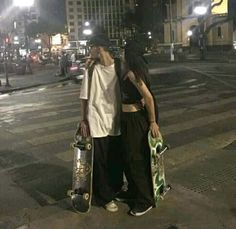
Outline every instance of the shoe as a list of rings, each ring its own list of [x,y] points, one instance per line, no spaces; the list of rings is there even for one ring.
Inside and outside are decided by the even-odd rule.
[[[110,202],[105,205],[105,209],[108,211],[113,212],[117,212],[118,210],[118,206],[113,202],[115,201],[112,201]]]
[[[130,201],[134,199],[133,195],[131,194],[129,193],[131,192],[126,191],[123,191],[119,192],[115,198],[116,201],[123,202]]]
[[[137,205],[137,206],[133,208],[130,212],[131,215],[136,216],[141,216],[143,215],[152,209],[154,207],[151,205]]]

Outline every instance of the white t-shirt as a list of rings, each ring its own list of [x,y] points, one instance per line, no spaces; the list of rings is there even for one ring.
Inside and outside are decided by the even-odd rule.
[[[90,133],[92,137],[105,137],[109,135],[114,136],[120,135],[120,121],[121,99],[118,78],[115,71],[115,65],[113,64],[109,66],[104,66],[100,64],[96,64],[93,71],[90,88],[90,93],[89,88],[88,70],[86,70],[84,76],[81,87],[80,95],[80,99],[88,100],[88,112],[87,117],[89,124],[90,129]]]

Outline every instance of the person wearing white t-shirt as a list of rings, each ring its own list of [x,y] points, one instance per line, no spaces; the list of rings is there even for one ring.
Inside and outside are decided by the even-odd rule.
[[[122,165],[121,158],[121,150],[120,123],[121,99],[119,81],[115,68],[114,60],[108,50],[110,42],[106,35],[100,34],[90,39],[90,56],[92,60],[85,72],[81,87],[80,96],[82,103],[82,120],[79,125],[82,136],[92,136],[94,143],[94,157],[93,180],[93,192],[96,197],[107,210],[113,212],[117,211],[118,207],[114,202],[117,193],[121,188],[123,180],[122,169],[118,167]],[[93,66],[92,74],[89,73],[91,66]],[[111,170],[115,168],[119,168],[116,172]],[[113,183],[117,183],[116,187],[114,187]],[[112,173],[116,175],[112,177]]]

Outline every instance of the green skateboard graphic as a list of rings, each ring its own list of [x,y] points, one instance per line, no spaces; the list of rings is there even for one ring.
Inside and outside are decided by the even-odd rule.
[[[153,138],[150,131],[149,130],[148,137],[148,141],[150,150],[150,154],[151,172],[152,177],[153,193],[155,202],[155,206],[158,206],[159,201],[163,199],[164,195],[171,189],[170,185],[166,185],[164,166],[164,159],[163,155],[165,151],[169,149],[169,146],[163,144],[163,140],[161,136],[157,138]]]

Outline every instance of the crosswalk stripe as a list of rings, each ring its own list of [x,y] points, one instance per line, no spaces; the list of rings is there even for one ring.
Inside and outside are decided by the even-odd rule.
[[[191,105],[191,110],[197,110],[206,109],[215,108],[219,107],[224,106],[231,103],[236,102],[236,97],[230,97],[232,98],[225,99],[218,101],[211,102],[199,104],[192,106]],[[177,115],[182,114],[190,109],[186,108],[181,108],[179,109],[171,109],[167,111],[163,111],[163,113],[160,109],[160,112],[161,118],[168,118]],[[161,109],[161,106],[160,107]]]
[[[81,102],[77,101],[75,102],[71,102],[63,104],[59,104],[45,105],[42,104],[39,106],[25,105],[22,107],[21,105],[17,106],[14,110],[14,114],[18,114],[35,111],[44,111],[42,110],[61,108],[56,112],[54,112],[54,115],[56,115],[67,110],[68,110],[68,112],[73,111],[80,111],[80,103]],[[159,107],[162,108],[167,104],[174,102],[177,103],[196,99],[201,100],[205,97],[207,96],[209,100],[209,95],[205,95],[187,96],[183,98],[175,98],[174,101],[172,99],[169,101],[164,101],[164,102],[160,99],[166,98],[166,96],[171,96],[170,94],[166,94],[163,96],[158,96]],[[233,97],[226,99],[221,99],[220,101],[206,102],[208,103],[194,105],[190,108],[193,109],[206,109],[209,107],[224,105],[231,102],[235,102],[235,97]],[[161,113],[161,117],[163,118],[172,117],[170,116],[181,114],[187,110],[185,109],[178,109],[170,110],[169,107],[167,111],[163,110]],[[31,119],[35,119],[39,118],[48,117],[52,116],[52,112],[48,111],[50,112],[44,113],[42,113],[31,117]],[[0,118],[0,120],[4,120],[6,118],[5,116]],[[71,106],[75,107],[77,108],[70,108]],[[215,97],[214,93],[213,95],[213,99]],[[67,107],[67,109],[62,109],[65,107]],[[19,109],[20,110],[15,110],[15,109]],[[24,109],[22,108],[27,107]]]
[[[235,77],[235,75],[230,74],[226,74],[222,72],[223,73],[219,72],[210,72],[206,71],[206,73],[219,76],[226,77]]]
[[[193,93],[199,92],[199,95],[202,91],[203,90],[195,89],[187,89],[189,90],[185,90],[174,92],[172,92],[164,94],[158,94],[158,91],[156,91],[154,89],[153,93],[156,94],[156,92],[157,92],[158,98],[164,98],[172,96],[177,96],[175,95],[179,96],[184,95],[189,95]]]
[[[155,95],[155,98],[156,96],[158,102],[160,102],[160,105],[168,104],[174,104],[176,105],[177,103],[192,102],[193,105],[195,103],[193,102],[198,102],[204,100],[202,99],[207,99],[208,101],[214,99],[218,99],[218,95],[214,93],[207,93],[209,94],[204,93],[203,94],[199,94],[190,96],[186,96],[180,97],[178,99],[177,95],[174,99],[172,96],[165,96],[159,99],[159,95]]]
[[[28,125],[14,128],[14,129],[8,131],[15,134],[23,133],[27,131],[31,131],[40,129],[45,128],[58,126],[67,124],[71,123],[78,122],[79,118],[79,116],[74,116],[76,117],[73,117],[62,119],[57,120],[53,121],[42,122],[35,124]]]
[[[168,157],[167,163],[171,165],[170,167],[173,167],[173,165],[178,165],[178,164],[186,162],[190,160],[194,160],[193,157],[198,157],[202,155],[207,156],[211,152],[215,152],[215,150],[224,148],[225,147],[235,141],[236,135],[236,131],[232,129],[232,131],[227,132],[212,136],[212,137],[203,138],[193,142],[172,149],[172,153],[168,155],[167,159]]]
[[[43,110],[59,108],[63,107],[74,106],[79,106],[80,104],[79,98],[78,101],[71,102],[67,102],[62,104],[30,104],[28,107],[27,105],[22,107],[17,107],[13,106],[9,108],[7,106],[4,110],[4,112],[10,112],[14,111],[15,114],[26,113],[26,112],[39,111]]]
[[[79,110],[77,107],[76,109],[72,108],[70,109],[62,109],[55,111],[51,111],[38,114],[35,115],[27,119],[34,120],[35,120],[48,117],[52,117],[57,116],[62,113],[67,113],[65,112],[72,113],[77,112],[78,114]]]
[[[80,88],[76,88],[76,89],[65,90],[61,91],[51,91],[46,94],[52,96],[56,95],[54,96],[60,95],[58,96],[62,95],[66,95],[65,94],[69,95],[69,94],[73,95],[77,95],[75,94],[79,95]]]
[[[199,128],[212,123],[230,118],[236,117],[236,112],[235,110],[231,110],[229,111],[220,113],[206,116],[207,117],[203,117],[196,119],[188,121],[182,122],[175,124],[166,126],[162,126],[162,130],[164,135],[166,135],[176,133],[197,127]]]
[[[165,88],[158,86],[160,85],[153,85],[152,87],[151,85],[151,90],[153,91],[157,91],[159,93],[171,91],[176,91],[186,89],[186,86],[182,86],[170,87],[171,88],[163,87]]]
[[[176,133],[197,127],[202,127],[211,123],[227,119],[227,118],[231,118],[236,116],[236,114],[235,110],[231,110],[229,111],[220,113],[207,116],[208,117],[203,117],[196,119],[171,125],[166,126],[162,126],[162,131],[164,135],[166,135]],[[74,132],[74,130],[69,130],[71,131],[62,132],[55,134],[46,135],[42,137],[36,137],[32,139],[27,140],[27,142],[31,143],[33,145],[37,145],[55,142],[60,140],[73,138],[72,137]],[[12,131],[10,132],[15,133],[23,133],[26,131],[31,131],[38,128],[43,128],[49,126],[62,125],[66,123],[78,121],[78,117],[75,118],[73,117],[69,119],[65,119],[54,122],[54,121],[43,123],[28,126],[19,128]]]
[[[235,89],[236,89],[236,86],[233,85],[221,79],[215,77],[211,74],[209,74],[205,72],[198,70],[200,69],[195,69],[190,67],[186,67],[184,68],[191,70],[189,71],[194,71],[201,74],[206,76],[214,80],[214,81],[218,81],[219,83],[223,84],[228,87]]]
[[[58,132],[60,133],[46,135],[42,137],[35,137],[31,139],[25,140],[29,143],[34,146],[38,146],[43,144],[47,144],[64,140],[68,140],[71,139],[72,141],[75,131],[76,130],[68,130],[70,131]]]

